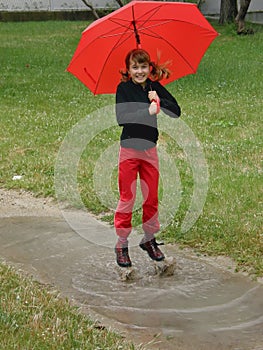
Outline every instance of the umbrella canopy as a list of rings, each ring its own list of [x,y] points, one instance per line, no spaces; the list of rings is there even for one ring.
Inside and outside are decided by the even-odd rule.
[[[106,16],[95,21],[83,31],[80,41],[69,65],[66,69],[74,75],[95,94],[115,93],[117,86],[120,81],[120,70],[125,69],[124,62],[127,53],[133,48],[142,48],[150,54],[152,61],[157,61],[158,57],[160,63],[170,62],[169,68],[172,74],[169,79],[164,80],[163,85],[189,74],[196,73],[199,64],[206,50],[218,34],[201,13],[195,4],[175,2],[149,1],[133,1]]]

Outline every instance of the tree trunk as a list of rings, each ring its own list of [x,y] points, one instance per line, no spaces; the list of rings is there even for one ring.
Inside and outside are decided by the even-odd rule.
[[[206,1],[204,0],[198,0],[197,2],[197,6],[199,10],[201,9],[201,5]]]
[[[116,0],[116,1],[120,7],[123,7],[124,5],[125,4],[121,1],[123,0]]]
[[[240,34],[252,34],[253,31],[251,30],[245,30],[245,17],[247,13],[251,0],[241,0],[240,3],[240,8],[235,20],[237,24],[237,33]]]
[[[99,19],[99,16],[96,10],[91,3],[90,3],[86,0],[82,0],[83,3],[91,10],[93,15],[95,19]]]
[[[237,0],[221,0],[219,24],[223,24],[227,23],[234,22],[238,12],[237,9]]]

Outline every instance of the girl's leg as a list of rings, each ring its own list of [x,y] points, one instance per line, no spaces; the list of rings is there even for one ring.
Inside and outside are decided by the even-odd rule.
[[[141,161],[141,165],[139,171],[141,184],[141,188],[144,200],[143,205],[143,215],[142,219],[143,223],[143,229],[146,235],[153,238],[154,234],[159,231],[160,227],[158,216],[158,196],[159,174],[159,170],[158,157],[156,148],[152,148],[152,149],[145,151],[146,155],[145,159]]]
[[[118,241],[115,247],[116,259],[118,265],[122,267],[130,267],[132,264],[129,256],[128,249],[128,237],[132,229],[131,223],[132,217],[132,213],[136,196],[136,185],[138,170],[139,162],[137,158],[133,158],[133,154],[132,150],[122,148],[120,149],[119,166],[119,189],[120,197],[115,214],[114,219],[114,224],[116,232],[118,236]]]
[[[140,244],[140,247],[147,252],[151,259],[158,261],[165,259],[165,256],[159,248],[154,237],[154,234],[159,231],[160,227],[158,216],[158,192],[159,176],[158,157],[156,148],[146,151],[147,158],[141,162],[140,172],[141,186],[144,199],[143,208],[143,229],[145,234]]]
[[[132,219],[132,213],[136,196],[136,184],[139,165],[140,159],[130,158],[131,155],[129,149],[121,148],[120,152],[119,163],[119,189],[120,197],[115,214],[114,219],[114,224],[116,232],[119,237],[120,242],[127,244],[127,239],[132,229],[131,221]]]

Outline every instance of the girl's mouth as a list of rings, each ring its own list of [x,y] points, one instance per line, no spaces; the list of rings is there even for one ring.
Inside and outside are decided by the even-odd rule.
[[[145,77],[144,73],[143,75],[136,75],[136,78],[139,79],[144,79]]]

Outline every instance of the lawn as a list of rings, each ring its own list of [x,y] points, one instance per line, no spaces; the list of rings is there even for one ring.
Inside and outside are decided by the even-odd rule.
[[[185,147],[161,130],[160,143],[163,153],[174,160],[176,174],[167,174],[176,189],[174,200],[177,205],[177,209],[159,236],[166,241],[192,247],[199,253],[230,256],[237,264],[237,270],[244,270],[255,276],[263,276],[262,195],[262,69],[263,31],[262,26],[254,25],[255,34],[251,36],[237,36],[233,25],[222,27],[213,23],[220,35],[206,53],[199,67],[197,74],[185,77],[169,85],[168,89],[174,94],[182,108],[181,121],[175,121],[171,128],[183,126],[192,133],[200,146],[208,171],[207,192],[198,219],[185,231],[182,226],[191,202],[195,183],[194,173],[196,164],[190,162]],[[63,142],[74,126],[82,122],[86,116],[114,104],[114,95],[94,96],[74,77],[65,71],[79,40],[81,32],[88,24],[84,22],[49,22],[0,23],[1,72],[0,85],[1,108],[0,113],[1,126],[0,131],[0,187],[8,189],[24,189],[32,192],[37,196],[57,196],[54,180],[58,153]],[[78,187],[83,203],[89,211],[112,223],[113,210],[102,203],[94,185],[93,174],[99,158],[109,146],[118,141],[120,134],[120,127],[111,126],[92,139],[89,146],[83,150],[77,168]],[[15,344],[20,342],[17,332],[25,310],[29,295],[25,296],[22,304],[17,298],[20,283],[25,284],[24,280],[16,281],[16,274],[1,266],[1,293],[6,293],[1,299],[12,298],[10,306],[1,305],[0,323],[12,325],[5,337]],[[38,325],[41,313],[28,315],[37,338],[42,326]],[[112,169],[111,190],[117,201],[116,166]],[[165,182],[160,185],[160,198],[165,201]],[[134,225],[140,224],[140,208],[134,216]],[[79,332],[79,327],[70,329],[68,333],[69,337]],[[108,345],[100,345],[102,349],[112,348],[110,339]],[[25,328],[22,339],[30,338]],[[13,180],[14,175],[23,176],[20,180]],[[61,332],[56,339],[66,339]],[[76,316],[75,322],[85,322]],[[62,316],[50,315],[53,320]],[[169,212],[169,203],[174,204],[170,198],[167,208]],[[102,335],[109,339],[112,335]],[[17,313],[14,317],[11,310]]]
[[[174,159],[180,176],[181,198],[179,207],[170,223],[162,233],[162,237],[169,241],[189,245],[209,254],[225,254],[231,256],[238,264],[239,268],[244,268],[255,274],[262,275],[263,268],[262,257],[262,169],[261,165],[262,137],[262,66],[259,62],[262,52],[262,26],[255,26],[255,34],[251,36],[237,36],[233,26],[220,27],[214,24],[220,35],[209,48],[200,65],[197,74],[188,76],[171,84],[167,87],[176,97],[182,108],[182,120],[192,131],[201,144],[209,171],[208,191],[202,213],[193,226],[186,232],[182,232],[181,226],[189,206],[193,190],[192,168],[188,163],[181,146],[161,135],[160,142]],[[1,157],[0,174],[1,188],[23,188],[33,192],[37,196],[55,196],[54,175],[57,154],[61,143],[73,126],[91,113],[114,103],[114,95],[104,95],[94,96],[74,77],[65,71],[79,40],[81,31],[88,25],[83,22],[50,22],[1,23],[1,88],[0,92],[1,102]],[[101,203],[95,190],[92,175],[97,158],[113,141],[117,142],[121,130],[117,126],[106,130],[102,137],[97,138],[80,158],[78,173],[79,188],[86,208],[97,214],[105,211],[105,206]],[[112,186],[117,199],[117,184],[114,180]],[[21,175],[22,179],[18,182],[13,180],[13,175]],[[112,214],[108,211],[106,220],[112,221]],[[141,220],[135,214],[135,222]]]
[[[263,30],[261,26],[255,26],[255,34],[251,36],[237,36],[233,26],[220,27],[214,24],[220,35],[209,48],[200,65],[197,74],[188,76],[171,84],[167,87],[176,97],[182,108],[182,120],[192,131],[201,144],[209,171],[208,192],[202,213],[197,221],[186,233],[181,231],[181,225],[187,212],[193,191],[192,170],[181,146],[161,135],[160,142],[175,159],[176,167],[180,173],[181,197],[180,205],[169,225],[162,233],[163,238],[172,242],[189,245],[200,251],[210,254],[225,254],[231,256],[238,264],[239,268],[244,268],[255,274],[262,275],[262,208],[261,204],[262,182],[261,154],[262,136],[262,67],[259,63],[261,59]],[[81,31],[88,25],[83,22],[50,22],[1,23],[1,91],[1,128],[0,132],[1,148],[0,183],[3,188],[23,188],[33,192],[37,196],[55,196],[54,175],[57,154],[62,141],[74,125],[91,113],[114,103],[114,95],[104,95],[94,96],[74,77],[65,71],[79,40]],[[83,154],[79,163],[78,178],[80,191],[87,209],[97,214],[105,211],[105,207],[98,198],[91,176],[98,157],[111,143],[118,141],[120,130],[117,126],[106,130],[103,137],[95,138]],[[13,175],[21,175],[22,179],[18,182],[13,180]],[[117,184],[113,182],[113,192],[117,194]],[[107,219],[111,221],[112,214],[108,213]]]

